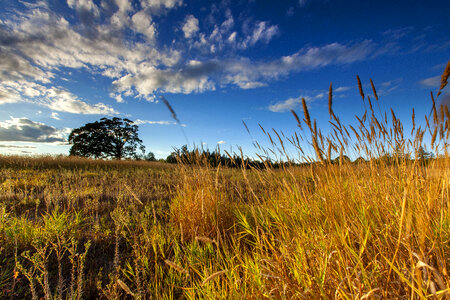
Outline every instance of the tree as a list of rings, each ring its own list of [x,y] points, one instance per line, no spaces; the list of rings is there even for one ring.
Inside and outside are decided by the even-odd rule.
[[[422,161],[428,160],[433,158],[434,157],[434,153],[433,152],[429,152],[424,149],[423,146],[419,146],[421,147],[417,150],[416,159],[418,159]]]
[[[364,158],[360,156],[361,157],[356,158],[354,161],[355,164],[361,164],[366,162],[366,158],[365,160]]]
[[[155,156],[153,152],[149,152],[144,156],[144,160],[149,161],[156,161],[156,160]]]
[[[68,142],[73,145],[70,150],[70,155],[99,158],[112,158],[119,159],[132,157],[135,158],[138,156],[137,151],[138,147],[144,154],[145,148],[142,144],[142,140],[138,136],[138,126],[133,124],[131,120],[114,117],[113,119],[103,118],[93,123],[89,123],[79,128],[73,130],[69,136]]]

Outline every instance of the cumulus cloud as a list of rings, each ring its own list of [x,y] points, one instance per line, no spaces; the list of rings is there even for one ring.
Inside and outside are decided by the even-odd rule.
[[[13,52],[13,50],[0,47],[0,81],[9,80],[20,80],[31,79],[46,83],[48,83],[53,75],[52,73],[43,71],[37,67],[32,65],[29,60]],[[7,39],[8,34],[7,34],[5,28],[4,30],[0,24],[0,44],[8,41],[2,41],[2,35],[3,39]]]
[[[377,48],[375,43],[369,39],[358,43],[351,43],[347,45],[336,43],[325,45],[321,47],[310,47],[304,48],[291,55],[268,61],[253,61],[244,57],[220,60],[215,59],[204,61],[190,60],[183,66],[175,68],[159,69],[152,65],[146,64],[139,65],[134,74],[128,74],[113,82],[119,92],[128,91],[133,88],[141,95],[147,95],[158,91],[172,93],[197,93],[216,89],[216,83],[223,85],[232,84],[244,89],[254,88],[265,86],[269,80],[275,80],[294,72],[299,72],[332,65],[339,65],[352,63],[370,58]]]
[[[204,63],[195,61],[191,61],[183,69],[170,69],[162,70],[158,69],[153,66],[140,66],[135,75],[129,74],[113,82],[113,83],[119,91],[126,91],[133,87],[135,88],[140,95],[146,95],[151,94],[159,90],[162,92],[171,93],[183,93],[202,92],[215,89],[215,85],[208,77],[208,75],[214,72],[219,65],[217,62],[213,61]]]
[[[181,0],[142,0],[141,3],[142,7],[150,9],[155,12],[158,12],[164,9],[172,9],[178,6],[182,5],[183,1]]]
[[[77,10],[83,13],[88,12],[98,16],[99,14],[99,10],[95,3],[91,0],[67,0],[67,3],[69,7]]]
[[[105,71],[105,75],[116,76],[122,72],[132,72],[138,63],[143,61],[155,65],[162,64],[170,66],[178,62],[180,54],[175,50],[160,51],[141,42],[137,42],[132,44],[125,42],[123,33],[113,26],[105,26],[109,24],[94,24],[86,31],[73,26],[63,17],[49,10],[35,10],[16,20],[6,20],[0,28],[0,45],[2,45],[0,56],[0,63],[2,74],[6,73],[12,79],[27,77],[43,81],[53,75],[45,73],[42,69],[55,69],[60,67],[77,68],[85,68],[90,71],[94,71],[93,66]],[[148,38],[153,38],[156,32],[150,17],[141,10],[131,17],[133,29],[143,34]],[[118,1],[119,10],[116,12],[128,11],[128,8]]]
[[[11,119],[6,121],[0,122],[0,141],[10,141],[33,142],[53,143],[56,142],[66,142],[68,138],[66,138],[68,131],[67,129],[59,130],[57,128],[41,123],[32,121],[26,118],[15,118],[11,117]]]
[[[19,102],[28,102],[47,107],[55,111],[72,113],[77,114],[90,114],[113,115],[119,114],[116,110],[110,106],[102,103],[90,104],[81,100],[75,95],[63,89],[52,87],[48,88],[45,86],[37,83],[25,81],[5,81],[0,83],[0,104]]]
[[[221,140],[216,143],[219,145],[227,144],[226,143],[226,141]]]
[[[198,19],[191,15],[185,16],[182,30],[185,38],[189,39],[187,46],[176,41],[169,44],[159,43],[157,19],[167,11],[182,6],[182,0],[141,0],[139,5],[132,5],[126,0],[103,1],[83,0],[67,0],[68,6],[76,11],[82,24],[78,24],[53,11],[46,5],[35,6],[15,17],[7,18],[0,23],[0,104],[24,101],[36,103],[60,112],[113,115],[118,112],[104,103],[91,104],[52,84],[53,77],[67,69],[84,69],[94,74],[101,74],[114,82],[111,97],[122,103],[127,96],[137,96],[152,101],[155,93],[199,93],[230,85],[245,89],[262,87],[272,80],[277,80],[292,73],[324,67],[329,65],[348,64],[372,58],[385,53],[386,49],[370,40],[346,43],[335,43],[314,47],[305,47],[292,54],[269,60],[255,61],[235,54],[239,51],[261,44],[268,44],[279,32],[278,26],[265,21],[249,21],[239,28],[230,10],[224,9],[222,20],[214,23],[204,32],[200,32]],[[217,59],[217,52],[230,50],[228,58]],[[200,50],[202,60],[197,60],[196,53],[190,49]],[[82,14],[89,14],[84,20]]]
[[[130,10],[131,10],[131,2],[128,0],[115,0],[115,2],[118,8],[118,11],[122,13],[122,12],[126,12]]]
[[[185,22],[182,27],[182,30],[184,33],[185,38],[190,38],[194,36],[194,34],[198,32],[199,30],[199,22],[197,18],[196,18],[192,15],[188,15],[186,18]]]
[[[59,97],[52,101],[47,104],[46,106],[51,109],[56,111],[72,113],[77,114],[91,114],[110,115],[119,114],[116,110],[109,106],[102,103],[99,103],[92,105],[77,99],[65,97]]]
[[[142,10],[134,14],[131,19],[133,26],[136,31],[137,32],[141,33],[146,36],[146,37],[149,41],[153,41],[155,39],[156,31],[155,25],[152,22],[152,20],[150,16],[143,11]]]
[[[21,99],[19,94],[14,90],[0,83],[0,105],[3,104],[20,102]]]

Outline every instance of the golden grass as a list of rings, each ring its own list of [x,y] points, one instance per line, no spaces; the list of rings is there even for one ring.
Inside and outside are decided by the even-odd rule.
[[[290,145],[298,149],[299,164],[280,164],[276,170],[268,161],[259,169],[243,163],[240,169],[210,166],[197,151],[189,159],[192,164],[170,164],[127,161],[105,161],[70,158],[0,156],[0,298],[60,298],[215,299],[399,299],[450,299],[450,159],[448,152],[449,115],[447,106],[439,110],[439,125],[419,122],[413,109],[411,137],[405,136],[402,125],[392,110],[390,123],[386,114],[371,112],[356,117],[356,124],[342,124],[332,110],[332,88],[330,84],[329,110],[333,132],[325,137],[309,114],[306,101],[302,100],[305,121],[312,135],[305,136],[300,133],[288,138],[280,131],[272,130],[278,139],[272,139],[269,132],[261,128],[271,142],[271,149],[258,148],[265,154],[279,152],[286,161],[293,162],[286,149]],[[349,154],[365,156],[354,164],[343,158]],[[426,146],[436,154],[435,158],[420,157]],[[308,142],[314,147],[314,153],[303,152],[302,146]],[[357,76],[362,98],[362,84]],[[371,80],[374,96],[379,100]],[[293,112],[300,127],[300,118]]]

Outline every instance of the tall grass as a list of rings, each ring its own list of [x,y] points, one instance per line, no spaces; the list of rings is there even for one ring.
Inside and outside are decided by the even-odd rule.
[[[432,118],[427,117],[426,126],[417,121],[413,110],[411,134],[404,133],[402,124],[392,110],[389,117],[374,105],[379,101],[375,86],[371,80],[374,102],[363,91],[359,76],[357,82],[367,109],[362,116],[355,116],[355,124],[343,124],[332,108],[332,84],[329,93],[330,135],[324,136],[303,101],[303,120],[293,111],[300,132],[288,137],[273,130],[278,139],[274,140],[268,131],[261,128],[271,142],[272,149],[259,148],[261,158],[279,150],[285,161],[315,162],[307,164],[281,164],[281,168],[275,169],[265,160],[265,168],[254,168],[243,163],[241,169],[230,169],[225,166],[212,167],[199,155],[190,158],[191,164],[180,163],[175,167],[159,164],[40,158],[0,157],[0,263],[0,298],[72,298],[203,299],[315,299],[319,298],[356,299],[388,298],[405,299],[431,298],[450,299],[450,237],[448,133],[450,121],[447,107],[437,107],[438,98],[432,100]],[[425,159],[419,155],[425,147],[435,152],[437,157]],[[287,145],[298,149],[298,158],[288,157]],[[345,156],[363,156],[365,161],[350,163]],[[309,143],[315,151],[310,156],[304,146]],[[448,78],[443,73],[441,93]]]

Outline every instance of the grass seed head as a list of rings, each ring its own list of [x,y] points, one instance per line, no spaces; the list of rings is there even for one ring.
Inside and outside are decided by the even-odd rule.
[[[360,78],[357,74],[356,76],[358,84],[359,91],[363,101],[364,101],[365,98],[361,82]]]
[[[312,131],[311,121],[310,117],[306,103],[305,99],[303,97],[302,99],[302,105],[305,119],[305,123],[307,124],[311,131]]]
[[[210,280],[211,281],[216,278],[226,273],[229,270],[221,270],[223,271],[219,271],[214,273],[209,276],[203,281],[201,285],[203,286],[207,284]]]
[[[374,95],[375,98],[378,102],[378,96],[373,82],[371,78],[370,80],[371,85]]]
[[[189,275],[188,271],[175,263],[167,259],[163,261],[167,264],[167,265],[175,270],[180,273],[186,274],[188,277]]]
[[[437,94],[437,98],[441,93],[441,92],[445,87],[448,83],[448,79],[450,75],[450,60],[449,60],[445,69],[442,75],[441,76],[441,84],[439,90]]]

